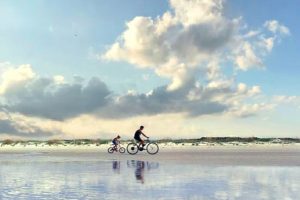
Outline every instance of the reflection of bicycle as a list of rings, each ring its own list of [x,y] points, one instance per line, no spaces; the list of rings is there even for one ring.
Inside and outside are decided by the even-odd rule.
[[[159,167],[159,163],[155,162],[142,161],[138,160],[128,160],[127,163],[127,167],[130,168],[137,168],[140,164],[142,162],[146,163],[143,165],[145,165],[145,169],[150,170],[154,169],[158,169]]]
[[[132,161],[127,161],[127,167],[130,168],[134,168],[134,174],[137,181],[143,184],[145,180],[144,179],[144,174],[152,169],[157,169],[159,167],[159,163],[151,162],[136,160],[130,160]]]
[[[150,140],[145,140],[145,146],[141,145],[143,144],[133,142],[128,144],[127,147],[127,151],[128,153],[133,155],[137,153],[139,151],[141,151],[146,150],[149,154],[153,155],[157,153],[159,151],[159,147],[157,143],[149,141]]]
[[[120,146],[120,144],[116,146],[112,146],[108,148],[108,153],[112,153],[116,152],[125,153],[126,149],[125,148]]]

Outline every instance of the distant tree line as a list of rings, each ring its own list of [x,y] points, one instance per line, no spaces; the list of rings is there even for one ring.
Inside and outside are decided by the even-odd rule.
[[[172,138],[162,139],[156,140],[157,143],[166,143],[170,142],[178,144],[179,143],[227,143],[231,142],[250,143],[258,142],[285,143],[300,143],[300,138],[268,138],[248,137],[200,137],[202,138],[188,139],[170,139]],[[1,145],[1,146],[6,145],[11,145],[13,146],[17,144],[25,145],[29,144],[33,144],[37,145],[43,143],[49,145],[90,145],[94,144],[95,145],[107,144],[111,142],[111,140],[109,139],[68,139],[64,140],[60,139],[40,140],[15,140],[8,139],[0,141]],[[121,142],[128,142],[132,140],[130,140],[124,140]]]

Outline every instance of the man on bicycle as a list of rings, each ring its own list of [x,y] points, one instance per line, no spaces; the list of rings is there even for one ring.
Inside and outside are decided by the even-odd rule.
[[[144,141],[145,140],[142,140],[140,136],[142,135],[147,138],[149,138],[149,137],[145,135],[142,131],[144,128],[144,126],[140,126],[140,128],[136,131],[134,135],[134,139],[138,142],[140,143],[138,144],[142,144],[143,148],[145,146]]]

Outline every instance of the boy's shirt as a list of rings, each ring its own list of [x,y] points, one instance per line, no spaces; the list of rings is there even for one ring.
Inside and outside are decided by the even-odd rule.
[[[118,144],[119,142],[118,138],[117,137],[112,140],[112,141],[114,144]]]

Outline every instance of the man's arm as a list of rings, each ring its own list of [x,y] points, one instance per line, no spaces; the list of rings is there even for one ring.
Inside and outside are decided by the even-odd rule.
[[[141,132],[144,137],[148,138],[150,137],[146,136],[143,132]]]

